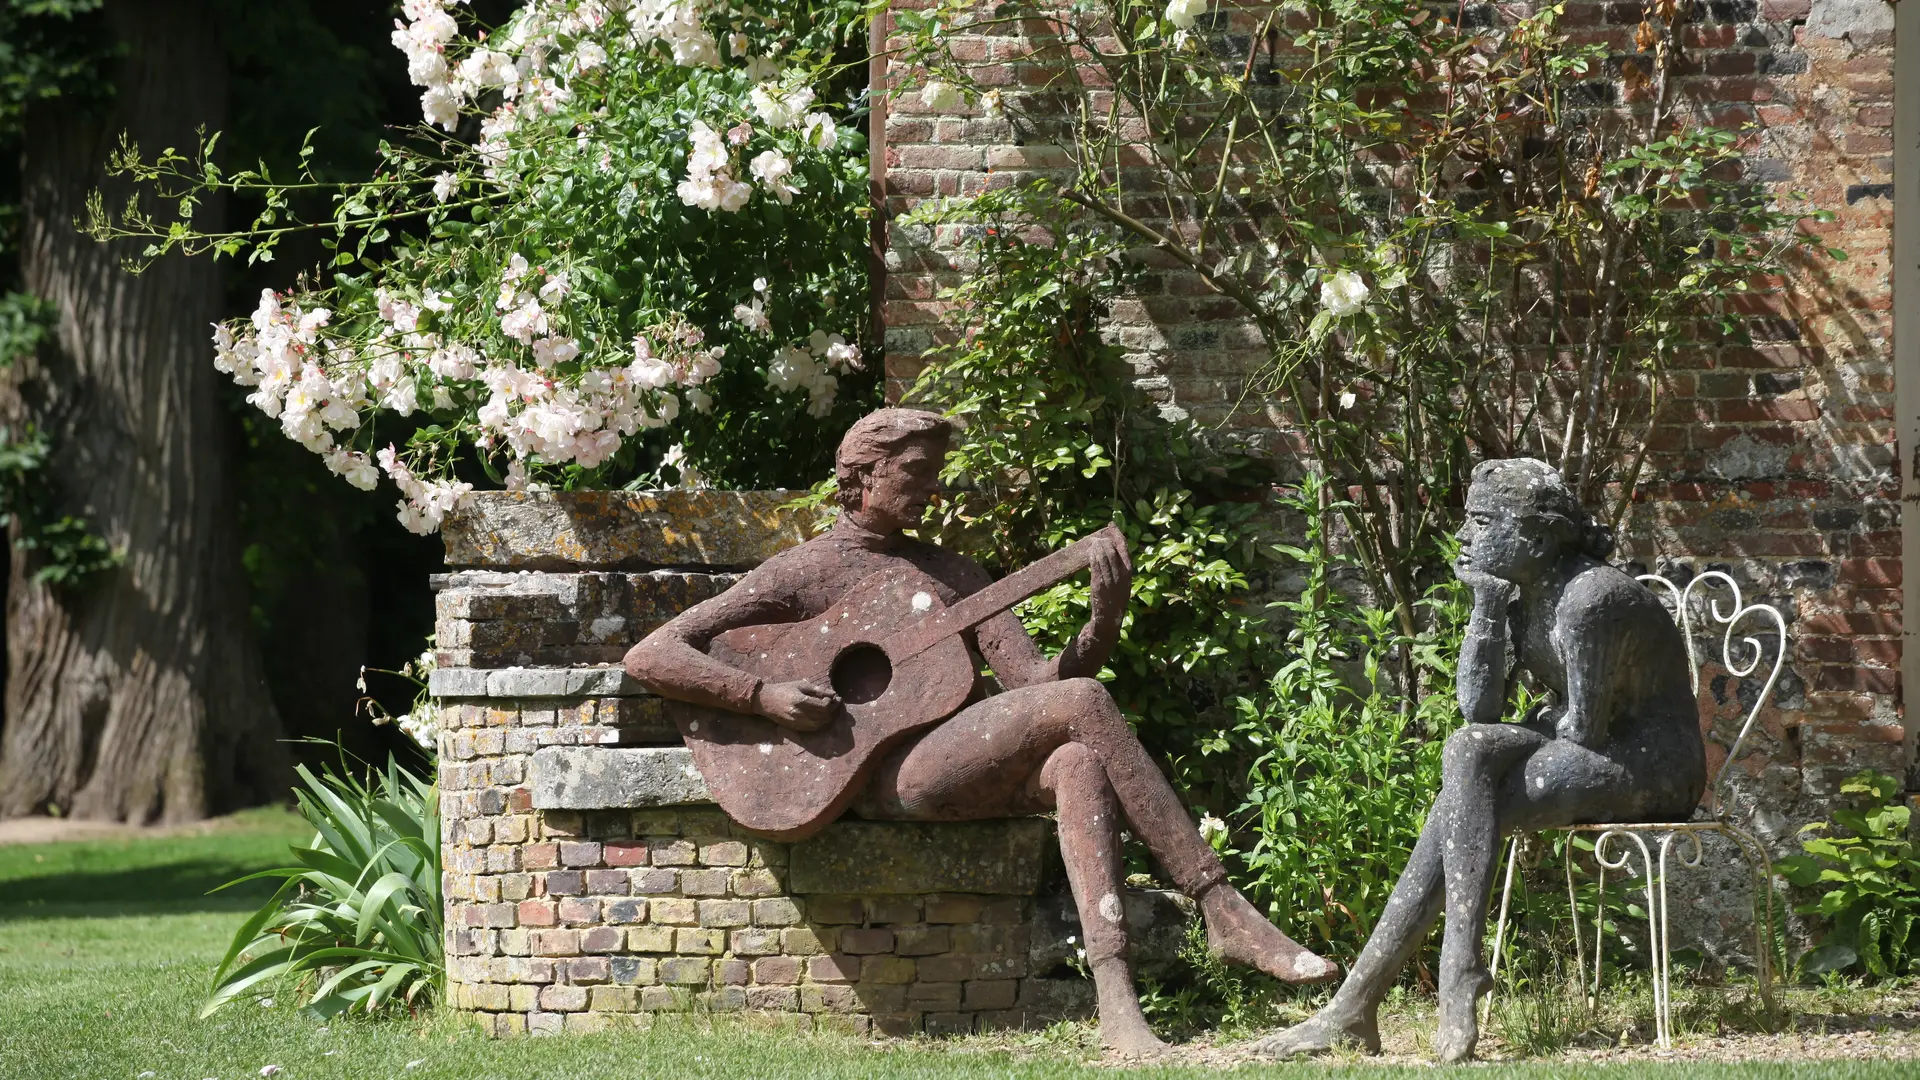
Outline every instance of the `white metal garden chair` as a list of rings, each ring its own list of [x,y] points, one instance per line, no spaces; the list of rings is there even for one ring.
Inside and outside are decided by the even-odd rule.
[[[1657,1044],[1663,1048],[1671,1046],[1671,951],[1667,873],[1671,864],[1697,869],[1703,860],[1701,833],[1717,833],[1729,839],[1739,850],[1753,876],[1754,890],[1755,918],[1755,962],[1760,995],[1765,1007],[1772,1010],[1773,898],[1771,861],[1765,847],[1753,834],[1729,820],[1720,791],[1751,730],[1776,688],[1786,656],[1786,623],[1779,609],[1765,604],[1745,605],[1738,583],[1726,573],[1709,570],[1694,577],[1684,589],[1657,574],[1640,575],[1638,580],[1672,597],[1675,615],[1687,644],[1694,692],[1697,700],[1702,662],[1695,632],[1695,605],[1703,610],[1705,631],[1720,634],[1720,661],[1731,676],[1742,679],[1758,671],[1768,651],[1762,638],[1771,632],[1776,639],[1771,668],[1712,784],[1706,818],[1684,822],[1584,824],[1557,831],[1595,835],[1594,856],[1599,869],[1593,956],[1595,968],[1589,1002],[1597,998],[1600,985],[1606,875],[1611,870],[1633,874],[1633,855],[1638,852],[1645,889]],[[1521,839],[1515,835],[1509,845],[1491,965],[1496,984]],[[1577,973],[1585,987],[1586,944],[1577,915],[1574,921]],[[1566,860],[1570,908],[1577,912],[1571,850]],[[1736,639],[1736,627],[1756,620],[1764,626]],[[1491,993],[1482,1005],[1483,1023],[1492,1002]]]

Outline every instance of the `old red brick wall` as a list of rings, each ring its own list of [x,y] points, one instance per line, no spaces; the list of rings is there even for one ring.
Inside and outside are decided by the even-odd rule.
[[[1689,54],[1680,89],[1721,125],[1758,124],[1747,166],[1750,176],[1783,192],[1803,191],[1835,220],[1807,225],[1849,258],[1807,264],[1787,289],[1752,300],[1756,344],[1702,350],[1675,371],[1668,422],[1655,433],[1649,475],[1624,531],[1623,555],[1653,569],[1728,569],[1750,596],[1780,605],[1792,623],[1789,668],[1742,785],[1760,801],[1799,817],[1792,805],[1833,793],[1840,779],[1863,767],[1904,772],[1913,757],[1901,721],[1899,675],[1901,576],[1891,312],[1893,8],[1879,0],[1709,0],[1696,4],[1682,37]],[[1244,382],[1266,357],[1256,334],[1234,318],[1233,308],[1167,261],[1114,311],[1111,333],[1133,353],[1141,386],[1163,406],[1225,429],[1261,453],[1289,455],[1298,447]],[[1011,128],[974,110],[934,114],[911,93],[892,100],[884,126],[885,194],[892,217],[930,196],[967,194],[1066,164],[1057,147],[1013,145]],[[951,333],[935,295],[962,272],[951,258],[955,237],[896,227],[889,232],[883,309],[890,386],[896,394],[918,369],[917,355]],[[1577,32],[1628,53],[1640,3],[1575,1],[1564,20]],[[1026,43],[1010,34],[956,39],[953,46],[986,83],[1013,84]],[[1742,686],[1711,678],[1702,693],[1714,713],[1737,713]]]

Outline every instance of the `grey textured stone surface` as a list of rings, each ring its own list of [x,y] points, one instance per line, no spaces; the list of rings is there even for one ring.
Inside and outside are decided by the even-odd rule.
[[[739,578],[739,574],[665,569],[646,571],[585,571],[576,573],[465,571],[444,575],[436,601],[436,652],[442,667],[486,668],[519,667],[569,667],[617,664],[632,645],[676,614],[722,592]]]
[[[429,694],[436,698],[454,698],[485,697],[488,672],[482,670],[441,668],[429,673]]]
[[[813,838],[795,844],[791,853],[790,888],[793,892],[870,895],[945,892],[1035,896],[1040,891],[1044,866],[1053,842],[1053,822],[1043,818],[1014,818],[962,823],[840,820]]]
[[[646,690],[620,667],[602,667],[554,668],[515,667],[489,670],[454,668],[437,669],[429,677],[429,691],[436,699],[481,698],[503,699],[607,697],[646,696]]]
[[[656,747],[634,748],[550,746],[537,751],[531,759],[528,776],[534,808],[544,810],[576,810],[659,807],[708,803],[712,801],[689,752],[683,747]]]
[[[683,566],[741,568],[754,566],[781,550],[804,541],[814,522],[813,514],[781,509],[801,494],[782,490],[739,492],[669,490],[649,492],[475,492],[465,505],[448,515],[442,529],[447,565],[457,568],[535,570],[630,569]]]
[[[1173,890],[1128,888],[1123,896],[1130,960],[1137,975],[1163,979],[1177,975],[1183,965],[1179,955],[1186,943],[1189,923],[1199,915],[1194,901]],[[1035,975],[1068,974],[1085,942],[1085,933],[1070,891],[1063,885],[1036,904],[1029,955],[1030,969]]]

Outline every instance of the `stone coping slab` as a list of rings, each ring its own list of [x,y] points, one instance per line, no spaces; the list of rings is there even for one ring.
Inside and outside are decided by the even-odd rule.
[[[587,810],[648,808],[712,803],[712,799],[689,750],[683,746],[644,747],[638,748],[551,746],[537,750],[527,766],[533,808],[540,810]]]
[[[1053,841],[1051,820],[1028,817],[969,822],[903,822],[842,819],[816,836],[792,845],[788,887],[793,893],[885,895],[937,893],[1036,895]],[[626,748],[590,746],[546,746],[530,759],[527,775],[533,809],[544,811],[643,809],[710,804],[712,800],[689,751],[683,746]]]
[[[644,569],[683,566],[747,569],[808,538],[818,519],[814,512],[782,509],[804,493],[784,490],[748,491],[475,492],[446,517],[441,532],[450,569],[571,570]]]
[[[465,699],[488,698],[503,699],[649,696],[647,690],[617,665],[593,667],[513,667],[490,669],[468,668],[441,668],[430,673],[428,689],[431,696],[438,699]]]

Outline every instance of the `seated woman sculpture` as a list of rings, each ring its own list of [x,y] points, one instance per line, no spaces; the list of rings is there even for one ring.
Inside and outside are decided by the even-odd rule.
[[[1680,632],[1654,593],[1604,561],[1612,551],[1612,531],[1594,522],[1551,466],[1532,458],[1483,462],[1473,470],[1455,572],[1474,594],[1472,612],[1459,663],[1458,700],[1467,723],[1444,746],[1442,788],[1378,924],[1334,998],[1310,1020],[1264,1039],[1263,1051],[1278,1055],[1306,1054],[1343,1044],[1378,1053],[1378,1005],[1446,906],[1441,956],[1436,1054],[1447,1063],[1471,1058],[1477,1039],[1476,1002],[1493,988],[1481,951],[1500,838],[1510,832],[1601,822],[1685,820],[1697,806],[1707,781],[1705,755]],[[1500,723],[1512,687],[1508,650],[1546,699],[1521,723]]]
[[[1238,893],[1176,794],[1095,676],[1117,641],[1130,590],[1130,571],[1118,550],[1103,541],[1091,564],[1091,618],[1059,656],[1046,658],[1011,612],[999,613],[966,635],[978,671],[982,659],[1006,691],[976,698],[949,718],[886,754],[850,805],[862,817],[914,821],[961,821],[1056,811],[1063,856],[1097,993],[1101,1039],[1110,1048],[1139,1055],[1161,1047],[1141,1012],[1128,963],[1120,832],[1123,822],[1141,838],[1178,887],[1199,903],[1211,949],[1227,960],[1250,965],[1288,982],[1323,982],[1338,969],[1293,942]],[[912,566],[934,579],[948,605],[990,584],[991,579],[973,560],[908,536],[935,495],[951,426],[935,413],[890,407],[864,417],[844,436],[835,461],[843,512],[831,530],[760,565],[723,594],[687,610],[634,646],[625,659],[626,670],[656,693],[692,703],[762,716],[792,730],[811,731],[833,720],[842,706],[831,687],[809,682],[767,683],[708,654],[717,636],[735,628],[804,621],[825,612],[876,571]]]

